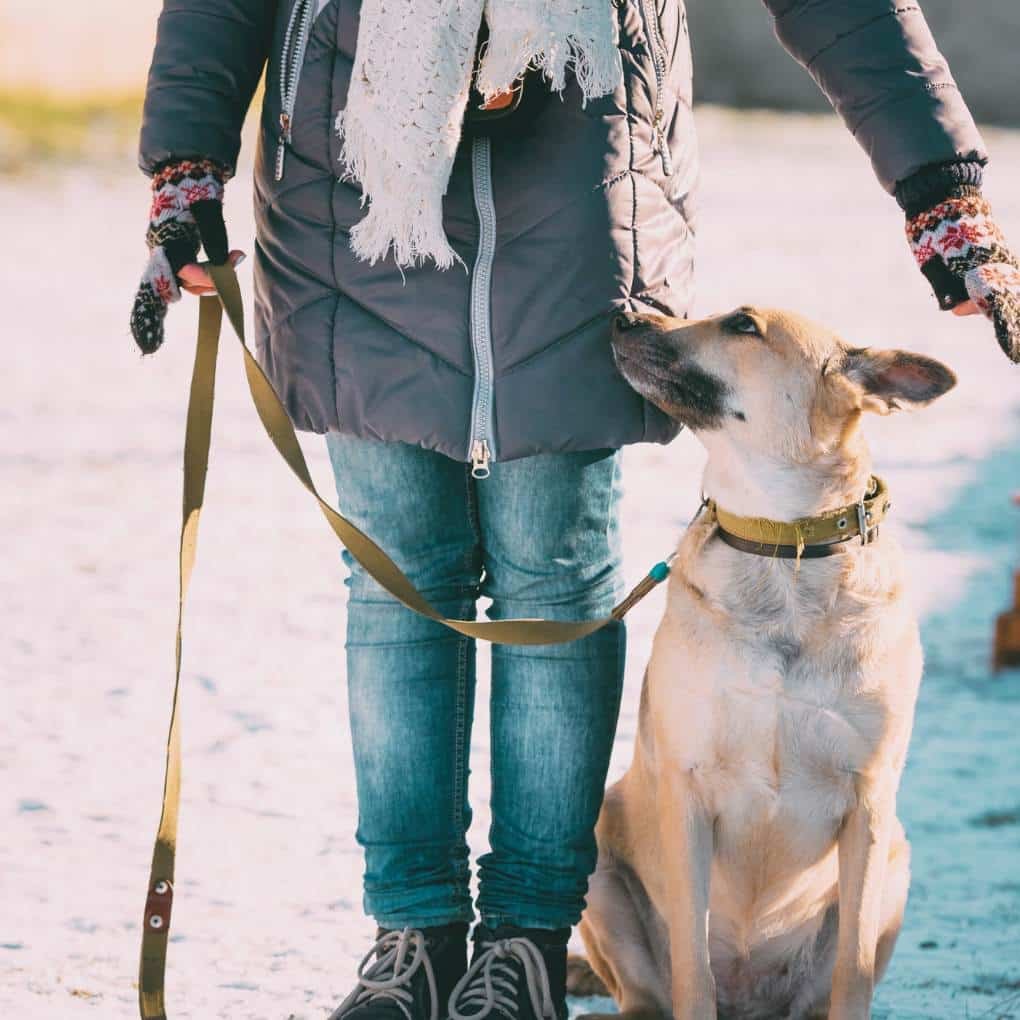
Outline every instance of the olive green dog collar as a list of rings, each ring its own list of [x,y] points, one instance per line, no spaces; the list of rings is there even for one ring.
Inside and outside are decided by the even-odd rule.
[[[891,503],[886,484],[878,476],[871,476],[865,495],[858,502],[820,515],[787,522],[755,517],[744,517],[727,512],[711,499],[705,500],[705,513],[717,524],[719,537],[734,548],[757,555],[784,558],[818,558],[845,551],[847,543],[858,537],[864,546],[877,539],[879,525],[888,513]]]

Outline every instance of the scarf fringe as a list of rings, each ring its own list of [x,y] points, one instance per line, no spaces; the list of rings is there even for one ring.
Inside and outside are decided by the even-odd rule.
[[[351,231],[351,248],[357,257],[373,265],[391,254],[400,269],[433,260],[440,270],[464,263],[449,243],[442,225],[442,206],[459,140],[470,81],[473,45],[482,16],[483,0],[447,0],[435,6],[418,7],[420,0],[364,0],[348,105],[336,117],[336,129],[342,141],[341,163],[345,166],[345,179],[359,181],[367,214]],[[508,91],[530,66],[540,71],[555,91],[562,92],[572,69],[584,102],[613,92],[623,80],[622,58],[617,45],[617,21],[607,0],[488,0],[484,4],[490,32],[475,84],[486,98]],[[421,29],[417,36],[407,34],[416,23]]]
[[[550,27],[539,40],[533,32],[521,29],[515,31],[510,42],[498,47],[488,46],[477,75],[476,86],[486,99],[510,90],[518,78],[530,67],[543,73],[553,91],[562,92],[566,85],[567,70],[571,68],[582,94],[583,103],[613,92],[622,81],[622,59],[614,37],[591,35],[582,37],[574,33],[562,34]]]
[[[345,110],[337,115],[335,126],[343,141],[341,161],[347,168],[344,179],[358,181],[362,189],[362,206],[369,204],[368,213],[350,230],[350,246],[357,258],[374,265],[392,253],[399,268],[417,267],[432,259],[437,268],[445,270],[463,261],[450,244],[442,224],[442,201],[445,180],[438,192],[424,181],[420,188],[401,171],[401,158],[381,143],[377,133]]]

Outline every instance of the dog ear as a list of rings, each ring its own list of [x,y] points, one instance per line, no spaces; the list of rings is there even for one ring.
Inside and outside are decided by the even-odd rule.
[[[901,350],[876,350],[868,348],[848,349],[840,368],[841,373],[864,393],[863,408],[885,414],[898,410],[924,406],[952,389],[957,381],[955,374],[941,362],[925,356]]]

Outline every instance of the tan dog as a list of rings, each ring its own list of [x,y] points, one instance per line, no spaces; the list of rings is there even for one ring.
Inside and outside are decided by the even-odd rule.
[[[628,1018],[864,1020],[899,933],[909,882],[909,847],[896,814],[896,794],[906,755],[923,663],[916,621],[904,598],[901,550],[884,530],[867,546],[855,538],[826,559],[781,559],[741,552],[720,540],[716,523],[704,515],[692,524],[680,543],[641,696],[639,729],[631,768],[608,792],[598,825],[599,859],[581,929],[591,965]],[[709,452],[703,490],[730,514],[789,522],[858,503],[872,472],[859,424],[862,413],[925,404],[953,387],[955,376],[938,361],[904,352],[852,349],[828,331],[788,312],[745,308],[726,316],[696,322],[621,315],[612,341],[620,371],[636,390],[691,429]]]

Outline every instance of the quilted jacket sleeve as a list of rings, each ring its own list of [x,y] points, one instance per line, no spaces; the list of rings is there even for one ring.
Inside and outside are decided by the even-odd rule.
[[[917,3],[906,0],[763,0],[774,18],[776,35],[785,47],[810,73],[867,154],[883,187],[892,193],[896,184],[925,166],[965,158],[985,160],[983,141]]]
[[[155,166],[174,157],[197,156],[209,158],[231,168],[236,167],[242,124],[267,59],[278,0],[165,0],[158,23],[154,53],[148,76],[140,140],[139,165],[150,176]]]

